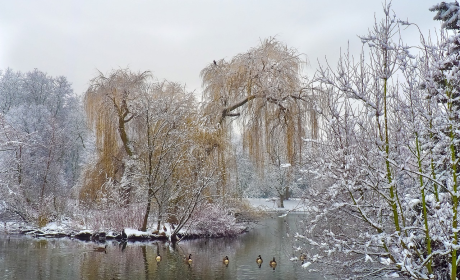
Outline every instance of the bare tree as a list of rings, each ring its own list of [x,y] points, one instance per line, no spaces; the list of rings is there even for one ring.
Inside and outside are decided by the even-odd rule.
[[[75,184],[80,170],[79,166],[83,159],[82,154],[86,129],[80,100],[74,94],[70,84],[65,77],[52,77],[36,69],[25,74],[7,69],[4,74],[0,76],[0,100],[4,101],[1,114],[2,122],[0,132],[4,149],[0,152],[0,181],[4,186],[2,196],[5,200],[7,208],[29,222],[38,222],[42,225],[60,215],[69,196],[69,189]]]

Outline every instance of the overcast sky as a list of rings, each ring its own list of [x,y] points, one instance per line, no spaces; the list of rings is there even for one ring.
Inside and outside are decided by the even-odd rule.
[[[182,0],[109,1],[89,0],[68,1],[56,0],[34,1],[14,0],[3,2],[0,9],[0,69],[12,68],[13,70],[26,72],[37,68],[53,76],[65,75],[72,84],[76,93],[84,93],[90,80],[99,70],[106,73],[114,68],[129,68],[135,71],[150,70],[157,79],[165,79],[186,84],[189,90],[201,91],[200,71],[215,59],[227,59],[258,45],[260,40],[272,36],[307,55],[310,63],[307,73],[313,73],[317,66],[317,59],[323,62],[326,55],[333,64],[337,59],[341,48],[346,48],[349,41],[351,50],[360,50],[361,43],[357,35],[365,35],[374,22],[374,17],[382,18],[382,1],[376,0],[258,0],[216,0],[212,1]],[[440,23],[432,20],[434,14],[427,9],[440,1],[416,0],[394,0],[392,5],[397,17],[417,23],[424,32],[440,28]],[[417,42],[418,32],[414,27],[402,33],[408,41]]]

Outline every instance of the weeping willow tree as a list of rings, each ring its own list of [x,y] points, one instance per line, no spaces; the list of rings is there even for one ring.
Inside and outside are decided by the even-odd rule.
[[[267,164],[279,164],[283,162],[295,166],[300,163],[301,157],[303,137],[318,137],[318,121],[313,108],[312,96],[303,84],[301,74],[302,66],[306,63],[296,49],[290,48],[273,38],[262,41],[260,45],[244,53],[238,54],[229,61],[223,59],[213,63],[201,71],[204,104],[203,109],[204,114],[209,117],[208,121],[217,125],[221,130],[221,137],[230,137],[232,128],[232,120],[236,119],[237,126],[242,132],[244,149],[248,151],[261,176]],[[284,143],[284,147],[275,149],[281,153],[277,155],[278,163],[273,160],[274,143]],[[308,126],[311,131],[305,131]],[[221,154],[226,155],[222,149]]]
[[[96,139],[96,159],[92,166],[86,169],[83,185],[80,194],[80,199],[84,201],[94,201],[99,199],[102,193],[101,188],[110,180],[116,183],[120,181],[124,173],[125,169],[124,158],[134,156],[134,147],[128,133],[128,124],[136,115],[135,103],[132,101],[137,99],[144,89],[145,83],[150,76],[148,72],[144,72],[134,73],[126,69],[119,69],[113,71],[106,76],[101,73],[90,82],[90,86],[85,94],[84,101],[85,108],[89,125],[94,131]],[[129,199],[130,186],[127,186],[125,196]]]

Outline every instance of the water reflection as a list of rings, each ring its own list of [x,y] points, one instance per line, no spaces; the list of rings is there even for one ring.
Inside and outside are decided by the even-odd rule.
[[[253,230],[243,235],[234,238],[204,239],[183,241],[176,245],[166,242],[126,242],[110,241],[99,244],[68,239],[36,239],[20,236],[0,237],[0,271],[6,271],[0,279],[127,279],[269,279],[324,279],[318,275],[301,268],[301,262],[291,262],[293,241],[286,236],[287,226],[293,227],[297,216],[289,214],[285,219],[274,216],[263,221]],[[228,263],[223,260],[227,255]],[[262,261],[257,261],[259,256]]]

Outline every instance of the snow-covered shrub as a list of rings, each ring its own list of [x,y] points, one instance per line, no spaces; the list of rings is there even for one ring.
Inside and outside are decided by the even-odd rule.
[[[198,234],[202,234],[210,237],[214,237],[233,236],[241,233],[244,227],[236,223],[236,218],[230,214],[228,210],[216,204],[205,204],[195,211],[191,227],[192,225],[192,230],[197,232]]]
[[[103,208],[95,209],[84,206],[79,207],[79,214],[74,218],[80,228],[95,230],[113,230],[120,231],[124,228],[139,228],[142,223],[143,215],[143,211],[145,211],[145,204],[131,204],[124,207]]]

